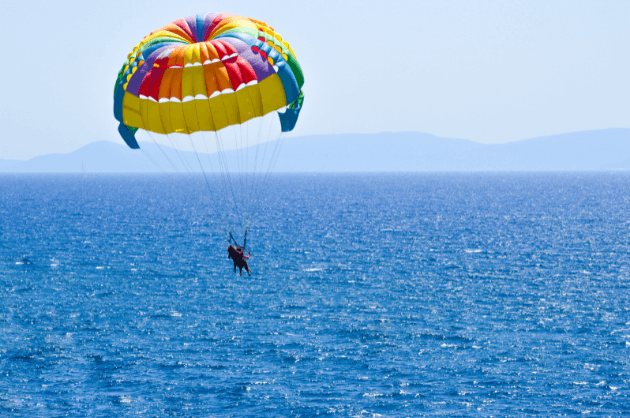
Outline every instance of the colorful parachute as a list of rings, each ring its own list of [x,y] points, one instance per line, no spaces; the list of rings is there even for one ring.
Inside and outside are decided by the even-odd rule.
[[[206,185],[217,215],[222,215],[226,204],[235,220],[227,220],[226,232],[233,241],[234,223],[240,223],[246,235],[249,222],[266,185],[282,144],[282,133],[294,130],[304,99],[302,88],[304,81],[302,70],[292,49],[273,28],[258,20],[225,13],[208,13],[177,20],[151,33],[134,47],[118,74],[114,94],[114,114],[119,123],[118,131],[130,148],[140,148],[135,136],[140,128],[159,146],[160,137],[167,138],[172,145],[172,149],[159,149],[175,171],[181,170],[180,184],[195,182]],[[215,155],[207,151],[207,166],[203,164],[194,144],[194,135],[212,131],[216,141]],[[264,116],[276,112],[280,118],[273,118],[271,123],[278,128],[278,140],[267,151],[270,135],[264,140],[266,129]],[[186,159],[190,150],[182,149],[186,142],[179,137],[182,133],[189,139],[196,158]],[[203,172],[204,182],[194,175],[199,168]],[[227,147],[230,128],[235,143]],[[218,174],[209,178],[207,173],[216,169]],[[260,122],[250,128],[252,118]],[[204,136],[203,146],[207,147],[209,142]],[[155,162],[143,146],[144,153]],[[176,156],[168,154],[173,148]]]
[[[269,26],[261,21],[224,13],[210,13],[177,20],[149,34],[132,50],[118,75],[114,95],[114,114],[119,123],[119,133],[131,148],[139,148],[134,136],[137,128],[161,134],[217,131],[230,125],[241,124],[251,119],[288,106],[286,113],[279,113],[283,132],[291,131],[295,126],[303,99],[302,87],[304,80],[300,66],[293,51],[287,42]]]

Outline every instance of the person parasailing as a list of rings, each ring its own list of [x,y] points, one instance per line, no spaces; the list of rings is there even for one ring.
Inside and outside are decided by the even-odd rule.
[[[176,20],[152,32],[133,48],[119,71],[114,90],[114,116],[119,123],[118,132],[131,149],[141,149],[160,171],[167,173],[172,169],[182,175],[170,177],[176,187],[195,205],[195,172],[201,171],[204,180],[197,183],[208,190],[209,204],[196,212],[222,227],[225,232],[234,231],[235,225],[245,226],[245,236],[241,253],[236,250],[239,245],[230,233],[231,258],[250,273],[246,259],[247,227],[255,215],[282,145],[282,134],[294,130],[304,102],[302,69],[292,48],[272,27],[258,20],[226,13],[205,13]],[[154,142],[161,155],[152,157],[136,139],[138,131]],[[192,136],[206,149],[207,162],[203,164]],[[187,141],[194,152],[192,162],[187,159]],[[276,140],[271,142],[272,129],[281,131]],[[174,154],[164,145],[168,141],[174,149]],[[231,136],[235,139],[233,145],[226,142]],[[208,139],[203,133],[214,133]],[[267,120],[265,115],[277,115]]]
[[[232,258],[234,266],[234,271],[236,274],[236,268],[238,265],[240,274],[242,277],[242,270],[244,267],[249,276],[251,276],[251,271],[246,260],[250,258],[251,254],[251,250],[246,254],[244,253],[244,249],[238,245],[235,249],[234,245],[230,244],[227,249],[228,253],[228,258]]]

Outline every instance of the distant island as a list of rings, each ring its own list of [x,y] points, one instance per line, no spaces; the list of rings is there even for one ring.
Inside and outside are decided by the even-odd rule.
[[[605,129],[541,137],[503,144],[482,144],[462,139],[443,138],[428,134],[416,132],[324,135],[286,138],[273,172],[300,172],[313,173],[350,172],[468,172],[491,171],[575,171],[630,170],[630,129]],[[156,161],[152,162],[143,152],[129,149],[121,139],[120,143],[97,141],[71,153],[42,155],[25,161],[9,160],[0,160],[0,172],[7,173],[144,173],[174,171],[178,168],[167,164],[167,158],[177,162],[178,156],[175,150],[164,146],[159,151],[153,143],[140,143]],[[235,150],[226,153],[227,160],[231,167],[237,167]],[[209,166],[217,154],[203,156],[201,162]],[[193,153],[182,153],[191,161],[197,161]],[[191,171],[200,171],[199,166],[191,164]]]

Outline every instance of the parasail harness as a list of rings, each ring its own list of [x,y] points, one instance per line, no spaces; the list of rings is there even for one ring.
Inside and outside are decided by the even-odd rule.
[[[240,246],[234,237],[231,231],[229,233],[228,241],[231,245],[232,243],[238,247]],[[244,252],[246,250],[247,236],[248,230],[246,227],[244,237],[244,242],[242,247]]]

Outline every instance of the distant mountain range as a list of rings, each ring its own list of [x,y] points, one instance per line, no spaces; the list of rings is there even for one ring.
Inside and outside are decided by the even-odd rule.
[[[569,171],[630,170],[630,129],[607,129],[542,137],[502,144],[483,144],[461,139],[441,138],[428,134],[411,132],[370,134],[347,134],[286,138],[282,146],[273,172],[387,172],[468,171]],[[199,162],[207,172],[220,165],[217,154],[196,155],[192,152],[181,152],[171,148],[150,143],[140,143],[145,152],[130,149],[121,141],[117,143],[106,141],[95,142],[71,153],[42,155],[25,161],[0,160],[0,172],[63,173],[97,172],[102,173],[181,171],[200,171]],[[238,171],[238,167],[253,167],[255,151],[251,146],[248,151],[239,154],[235,151],[226,152],[223,162],[229,166],[231,171]],[[276,144],[274,140],[267,145],[272,151]],[[242,155],[249,155],[249,160],[244,161]]]

